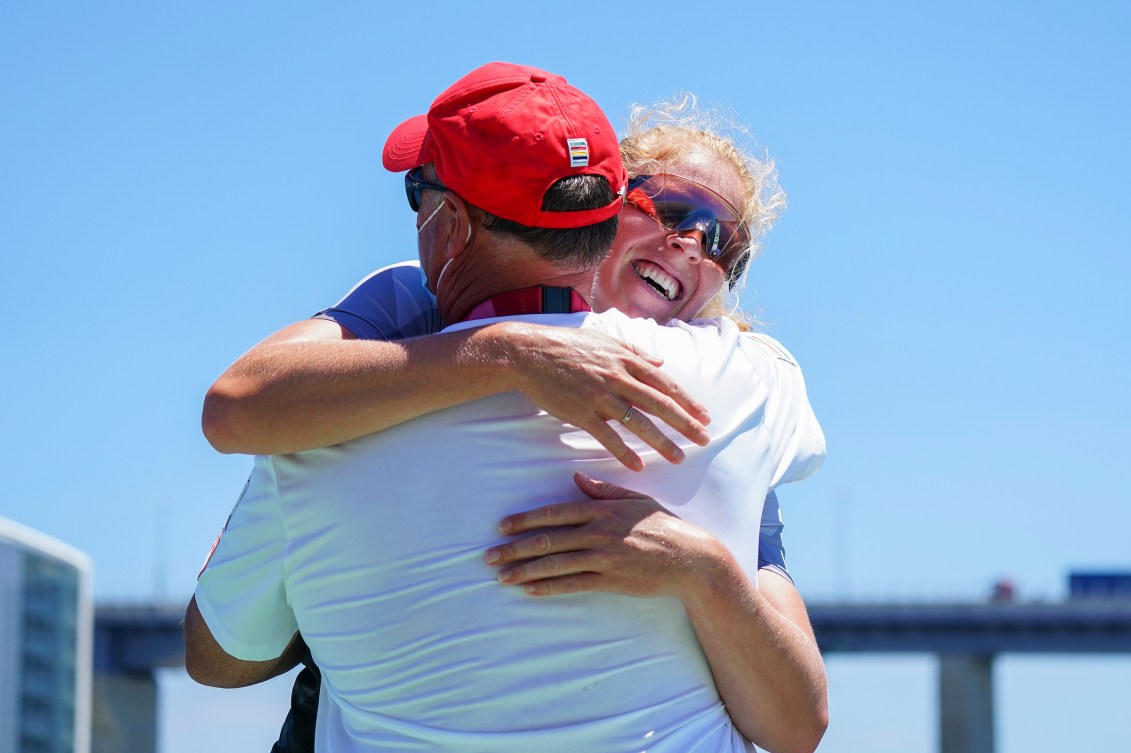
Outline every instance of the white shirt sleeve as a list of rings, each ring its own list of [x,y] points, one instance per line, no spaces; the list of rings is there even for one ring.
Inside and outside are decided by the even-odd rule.
[[[802,372],[792,355],[774,339],[760,333],[743,333],[742,348],[753,361],[761,361],[769,367],[760,369],[763,374],[772,374],[775,380],[767,408],[766,418],[773,431],[772,453],[773,471],[770,488],[806,478],[820,468],[826,453],[825,437],[810,405]]]
[[[266,661],[280,656],[298,630],[297,622],[288,602],[285,585],[285,557],[287,538],[279,511],[275,462],[272,457],[257,457],[249,480],[198,579],[195,595],[199,610],[214,638],[227,653],[238,659],[249,661]]]

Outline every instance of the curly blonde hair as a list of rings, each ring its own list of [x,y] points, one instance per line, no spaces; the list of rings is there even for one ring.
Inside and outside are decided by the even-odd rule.
[[[670,172],[672,166],[696,151],[708,151],[734,166],[744,188],[739,220],[750,238],[749,257],[752,262],[762,250],[762,240],[787,206],[787,196],[779,185],[775,163],[767,154],[756,157],[753,135],[731,116],[726,116],[717,108],[701,106],[695,94],[683,92],[668,100],[662,100],[647,106],[638,104],[631,107],[624,136],[620,143],[622,159],[629,176]],[[738,310],[737,295],[729,296],[724,288],[700,313],[699,317],[728,316],[746,325],[746,317]]]

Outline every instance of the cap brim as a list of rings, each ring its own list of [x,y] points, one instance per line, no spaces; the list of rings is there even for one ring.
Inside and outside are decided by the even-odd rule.
[[[429,161],[423,152],[428,130],[427,115],[419,115],[406,120],[394,129],[385,143],[382,156],[382,164],[388,171],[401,172],[413,169],[422,165]]]

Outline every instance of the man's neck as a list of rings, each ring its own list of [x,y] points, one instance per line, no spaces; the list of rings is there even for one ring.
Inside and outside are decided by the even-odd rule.
[[[589,312],[591,308],[581,295],[571,288],[538,285],[526,288],[500,293],[478,304],[462,321],[507,316],[516,316],[534,314],[551,314]]]
[[[592,286],[593,270],[566,272],[554,264],[533,256],[533,252],[507,253],[504,249],[502,253],[472,254],[465,253],[454,259],[438,284],[437,298],[443,323],[449,324],[466,319],[475,307],[501,293],[539,286],[569,288],[576,292],[581,301],[588,305]]]

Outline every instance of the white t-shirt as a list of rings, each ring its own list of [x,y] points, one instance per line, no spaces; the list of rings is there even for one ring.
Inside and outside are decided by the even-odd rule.
[[[442,327],[436,299],[426,288],[426,281],[418,261],[405,261],[376,270],[356,284],[335,306],[319,312],[313,317],[332,321],[346,328],[358,339],[396,340],[436,333]],[[759,567],[771,570],[793,582],[786,565],[782,533],[783,527],[777,496],[772,492],[767,497],[763,507],[761,531],[758,545]]]
[[[521,317],[542,324],[596,328],[664,357],[666,370],[709,408],[712,442],[705,449],[676,436],[687,457],[679,467],[667,463],[629,434],[625,437],[649,464],[641,475],[626,470],[588,435],[539,411],[517,393],[502,394],[434,413],[377,434],[331,448],[287,456],[257,458],[252,477],[197,585],[197,604],[214,636],[227,653],[249,661],[277,657],[299,629],[324,675],[315,738],[319,753],[357,750],[534,751],[736,751],[752,749],[732,726],[684,609],[677,600],[589,593],[537,599],[500,584],[482,558],[485,548],[503,541],[495,525],[506,514],[583,496],[570,480],[574,469],[655,496],[672,512],[718,536],[756,583],[758,537],[763,500],[773,486],[807,476],[821,464],[825,441],[808,403],[800,371],[786,351],[768,337],[744,334],[726,319],[713,326],[660,325],[610,312]]]

